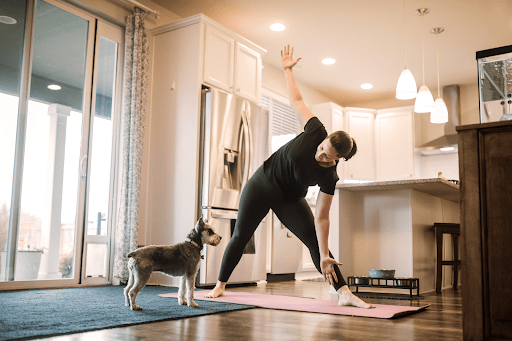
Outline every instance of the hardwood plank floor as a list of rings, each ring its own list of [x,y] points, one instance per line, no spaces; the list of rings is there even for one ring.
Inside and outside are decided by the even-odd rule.
[[[179,340],[183,341],[196,340],[277,340],[414,340],[462,340],[462,308],[461,289],[454,291],[449,289],[443,291],[441,295],[423,294],[426,299],[416,300],[365,299],[368,303],[414,306],[431,305],[425,311],[396,319],[380,319],[265,309],[258,308],[177,320],[156,322],[119,328],[115,328],[42,339],[48,341],[82,341],[97,340],[128,341],[151,340]],[[261,283],[256,286],[229,288],[230,291],[237,291],[327,299],[331,299],[327,283],[315,281],[291,281],[275,283]]]

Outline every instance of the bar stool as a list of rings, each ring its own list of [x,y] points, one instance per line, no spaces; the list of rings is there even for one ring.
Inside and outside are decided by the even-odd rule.
[[[458,270],[461,265],[461,260],[459,259],[458,244],[458,239],[460,235],[460,224],[456,223],[434,223],[436,242],[437,257],[436,264],[436,293],[441,294],[442,278],[442,266],[448,265],[453,266],[453,287],[455,291],[457,289],[458,275]],[[449,261],[445,261],[442,256],[443,248],[443,234],[449,234],[452,236],[453,260]]]

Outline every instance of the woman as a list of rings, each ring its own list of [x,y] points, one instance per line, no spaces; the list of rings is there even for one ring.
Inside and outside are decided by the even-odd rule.
[[[204,297],[222,297],[229,277],[241,258],[243,250],[261,221],[271,208],[282,223],[307,246],[317,269],[338,292],[338,305],[350,305],[363,308],[373,307],[352,294],[339,270],[338,264],[328,249],[329,221],[329,213],[337,179],[336,167],[340,159],[349,160],[357,150],[355,142],[346,132],[338,131],[328,136],[324,126],[310,111],[306,106],[294,79],[292,69],[301,58],[293,61],[293,50],[287,45],[281,53],[281,59],[284,69],[290,98],[299,119],[305,123],[304,131],[269,157],[250,179],[242,191],[238,214],[233,235],[224,253],[218,281],[214,289]],[[305,198],[308,187],[313,185],[319,185],[320,189],[316,204],[316,214],[314,218]]]

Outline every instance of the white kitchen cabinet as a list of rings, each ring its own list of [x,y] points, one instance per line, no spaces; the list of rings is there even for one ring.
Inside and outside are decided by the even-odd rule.
[[[328,134],[340,130],[344,130],[343,117],[343,108],[340,106],[332,102],[320,103],[322,104],[313,105],[311,108],[314,115],[318,117],[320,121],[325,125]]]
[[[234,84],[234,94],[241,96],[257,103],[260,103],[261,93],[261,75],[262,63],[260,54],[244,45],[236,41],[235,46],[235,61]]]
[[[141,194],[144,203],[146,232],[146,243],[171,245],[185,240],[188,233],[187,229],[174,227],[194,226],[198,214],[197,199],[198,187],[199,147],[201,96],[201,90],[204,84],[223,89],[223,82],[228,84],[234,73],[236,43],[240,43],[261,55],[266,51],[254,44],[203,15],[199,14],[154,29],[149,32],[151,73],[149,79],[150,92],[148,98],[148,122],[144,146],[145,160],[143,167],[144,177],[147,181],[147,190]],[[179,285],[174,278],[158,274],[152,274],[151,284],[172,285]],[[217,55],[211,59],[207,59],[208,44],[215,47]],[[210,36],[211,40],[205,39],[209,27],[214,27],[215,37]],[[208,81],[204,81],[205,69],[209,69],[212,76]],[[231,40],[230,44],[222,45],[228,36]],[[230,84],[235,85],[235,77]],[[252,78],[262,79],[259,75]],[[233,72],[230,79],[229,70]],[[227,71],[228,77],[223,79]],[[216,79],[218,83],[214,83],[212,79]]]
[[[375,110],[370,109],[350,108],[344,108],[347,120],[347,131],[356,142],[357,146],[357,153],[347,162],[345,162],[345,180],[375,181],[374,136],[374,122]]]
[[[234,78],[234,65],[235,61],[234,57],[235,49],[235,40],[230,36],[216,29],[209,25],[207,25],[205,31],[205,50],[204,73],[204,82],[219,88],[227,92],[233,92]]]
[[[237,40],[235,36],[226,32],[213,25],[206,25],[205,42],[205,52],[204,83],[212,85],[260,104],[261,86],[261,54],[253,48],[248,47],[246,41]]]
[[[413,107],[404,107],[394,109],[378,110],[375,121],[375,143],[376,149],[375,153],[376,159],[376,181],[414,179],[414,142]]]

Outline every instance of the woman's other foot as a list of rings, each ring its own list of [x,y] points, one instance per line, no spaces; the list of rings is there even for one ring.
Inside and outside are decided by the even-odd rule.
[[[341,306],[352,306],[366,309],[375,308],[375,307],[365,302],[353,294],[348,288],[348,287],[345,286],[337,290],[338,294],[338,305]]]
[[[206,298],[215,298],[225,296],[224,290],[225,288],[225,284],[217,283],[217,284],[209,293],[204,296]]]

